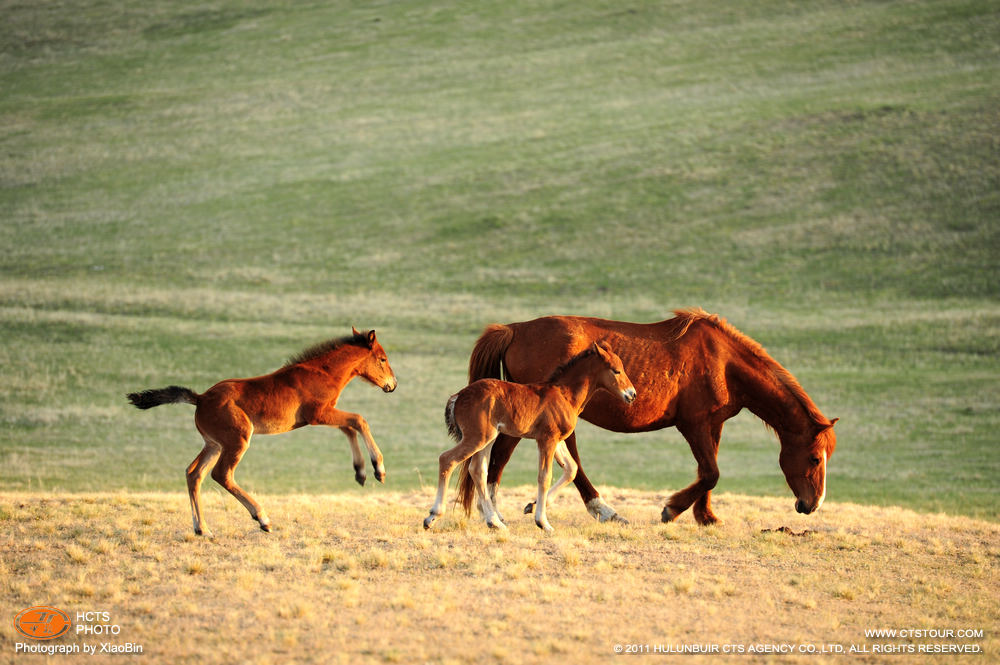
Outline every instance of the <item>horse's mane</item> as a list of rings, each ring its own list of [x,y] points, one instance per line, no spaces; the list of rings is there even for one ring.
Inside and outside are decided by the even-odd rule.
[[[545,383],[554,383],[573,366],[577,363],[586,358],[598,354],[592,345],[585,350],[577,354],[564,363],[558,366],[550,375]]]
[[[318,343],[302,351],[289,359],[283,367],[287,367],[312,360],[331,352],[345,345],[351,345],[363,348],[368,348],[368,332],[362,332],[332,339]]]
[[[675,310],[676,320],[681,326],[676,338],[683,336],[695,321],[704,321],[712,325],[763,363],[802,406],[813,421],[819,425],[829,425],[830,421],[823,415],[792,374],[769,355],[763,346],[731,325],[724,319],[714,314],[711,314],[700,308]]]

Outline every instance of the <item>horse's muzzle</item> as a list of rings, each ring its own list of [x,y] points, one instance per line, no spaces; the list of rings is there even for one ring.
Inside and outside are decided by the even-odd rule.
[[[382,390],[386,393],[390,393],[394,391],[397,386],[397,382],[391,382],[393,383],[388,383],[382,386]]]
[[[634,388],[627,389],[629,390],[622,391],[622,398],[628,405],[635,401],[636,397],[636,392]]]
[[[799,499],[796,503],[795,507],[797,512],[803,514],[810,514],[816,510],[816,506],[810,506],[803,501]]]

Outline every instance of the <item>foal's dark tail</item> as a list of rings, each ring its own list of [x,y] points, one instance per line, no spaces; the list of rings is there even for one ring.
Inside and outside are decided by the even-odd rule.
[[[197,405],[198,395],[188,388],[177,386],[170,386],[162,389],[152,389],[126,395],[128,400],[139,409],[147,409],[164,404],[173,403],[186,403]]]
[[[474,346],[469,360],[469,383],[485,378],[504,379],[507,373],[504,361],[504,356],[513,339],[514,332],[511,326],[493,323],[486,327]],[[465,460],[459,474],[459,483],[457,493],[457,500],[463,507],[467,515],[471,513],[475,494],[475,489],[469,470],[470,460]]]

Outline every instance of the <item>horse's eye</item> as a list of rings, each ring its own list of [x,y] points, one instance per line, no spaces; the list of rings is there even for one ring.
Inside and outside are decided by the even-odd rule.
[[[812,456],[810,459],[810,463],[814,466],[818,466],[820,462],[820,458],[816,456]]]
[[[617,376],[621,374],[621,371],[616,369],[612,369],[612,373]]]

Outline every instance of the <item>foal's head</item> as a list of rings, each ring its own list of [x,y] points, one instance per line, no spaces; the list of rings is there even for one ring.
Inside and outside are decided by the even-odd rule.
[[[632,403],[636,397],[636,390],[624,370],[622,360],[610,348],[605,342],[594,342],[592,349],[603,368],[597,372],[597,385],[611,393],[618,396],[627,403]]]
[[[815,433],[798,441],[781,441],[782,448],[779,458],[779,463],[785,475],[787,483],[797,498],[796,511],[803,514],[809,514],[819,509],[825,499],[827,462],[836,445],[836,436],[833,429],[836,418],[826,424],[816,424]]]
[[[392,369],[389,364],[386,352],[376,338],[374,329],[366,333],[361,333],[352,328],[355,336],[365,337],[369,352],[364,358],[357,369],[359,376],[380,388],[387,393],[394,391],[397,386],[397,380]]]

